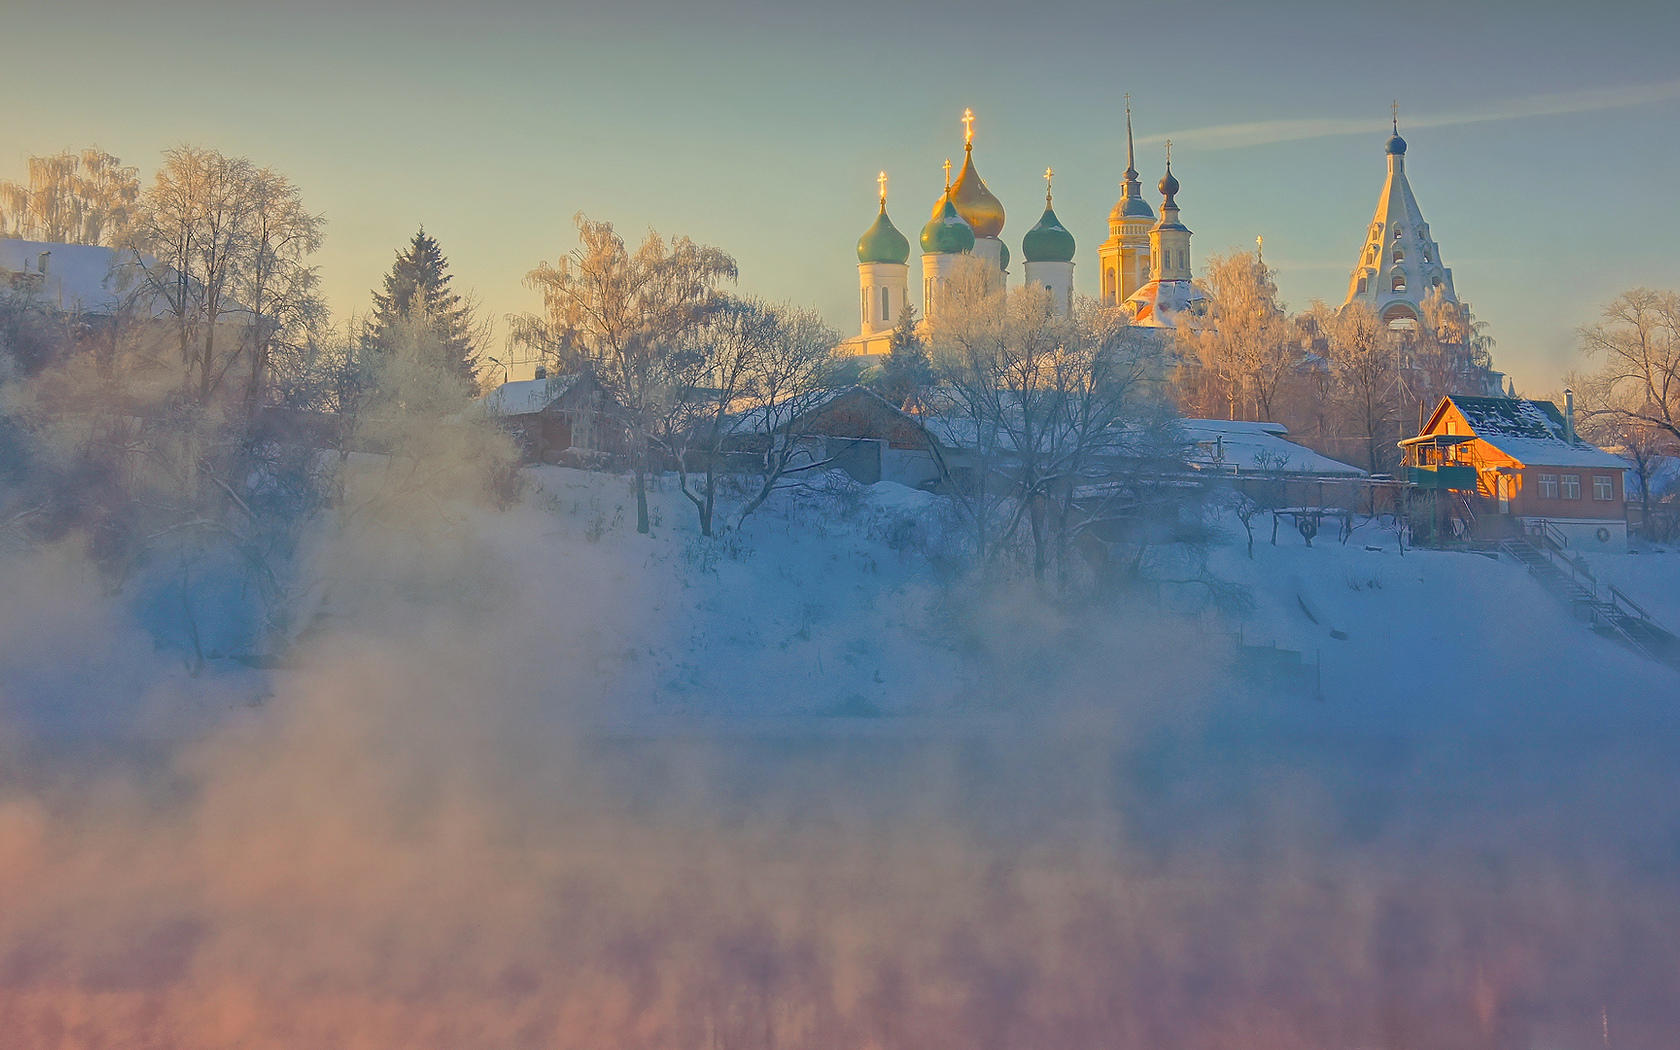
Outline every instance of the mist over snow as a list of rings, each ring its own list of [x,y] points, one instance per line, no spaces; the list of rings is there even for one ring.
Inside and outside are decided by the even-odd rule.
[[[144,593],[110,594],[72,545],[9,552],[0,563],[0,763],[0,1046],[11,1047],[1014,1047],[1568,1047],[1597,1045],[1607,1015],[1618,1047],[1665,1046],[1680,1023],[1680,758],[1673,674],[1591,637],[1514,569],[1472,555],[1398,550],[1374,528],[1345,545],[1286,534],[1248,558],[1231,519],[1208,564],[1247,598],[1214,602],[1190,589],[1069,609],[1020,588],[964,585],[940,562],[937,500],[890,484],[788,494],[729,537],[700,542],[681,496],[656,487],[651,540],[625,527],[634,502],[624,478],[543,466],[506,511],[421,493],[370,530],[323,523],[302,547],[318,615],[278,667],[214,659],[194,678],[173,627]],[[1296,679],[1268,689],[1233,662],[1238,632],[1245,644],[1295,649],[1322,663],[1322,700]],[[1680,579],[1675,554],[1640,555],[1646,578]]]

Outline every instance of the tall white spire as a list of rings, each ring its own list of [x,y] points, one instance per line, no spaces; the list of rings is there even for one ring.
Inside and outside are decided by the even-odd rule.
[[[1352,272],[1345,304],[1359,301],[1371,305],[1386,322],[1403,324],[1418,319],[1422,302],[1438,286],[1447,300],[1457,302],[1451,270],[1442,265],[1438,245],[1434,242],[1411,189],[1405,170],[1406,141],[1398,134],[1397,103],[1392,116],[1392,134],[1386,145],[1387,175],[1357,263]]]

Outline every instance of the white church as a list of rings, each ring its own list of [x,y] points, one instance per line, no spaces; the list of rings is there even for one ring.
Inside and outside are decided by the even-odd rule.
[[[840,344],[843,355],[872,357],[887,354],[893,328],[907,303],[915,306],[924,325],[936,320],[940,289],[964,259],[980,258],[1002,288],[1008,283],[1011,253],[1002,239],[1006,210],[979,175],[974,159],[974,115],[963,114],[964,159],[955,181],[946,163],[946,183],[919,238],[922,283],[916,300],[909,297],[910,243],[887,216],[887,174],[879,175],[879,213],[857,243],[860,332]],[[1130,101],[1126,106],[1127,165],[1121,181],[1121,195],[1108,216],[1107,237],[1097,248],[1100,303],[1125,310],[1133,325],[1168,330],[1203,308],[1206,296],[1194,281],[1190,248],[1192,232],[1183,222],[1176,198],[1181,186],[1172,169],[1171,142],[1167,143],[1165,172],[1157,185],[1160,196],[1159,213],[1144,199],[1134,153]],[[1449,302],[1457,302],[1450,269],[1445,266],[1405,175],[1406,142],[1398,134],[1397,112],[1386,148],[1387,176],[1344,302],[1367,301],[1393,327],[1417,323],[1424,298],[1436,290]],[[1050,182],[1053,172],[1047,168],[1045,208],[1037,224],[1021,238],[1024,282],[1047,289],[1058,310],[1070,311],[1074,297],[1075,238],[1054,213]]]

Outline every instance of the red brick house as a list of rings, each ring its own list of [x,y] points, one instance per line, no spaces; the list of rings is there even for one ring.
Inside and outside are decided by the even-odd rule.
[[[1573,547],[1584,549],[1626,545],[1627,533],[1623,460],[1585,441],[1574,432],[1571,412],[1560,412],[1554,403],[1519,398],[1451,396],[1442,399],[1416,436],[1402,441],[1405,476],[1418,490],[1448,498],[1441,506],[1470,515],[1457,523],[1482,535],[1496,535],[1535,528],[1553,530]]]

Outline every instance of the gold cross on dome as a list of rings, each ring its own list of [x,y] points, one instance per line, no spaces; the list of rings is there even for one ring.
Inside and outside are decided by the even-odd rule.
[[[965,145],[971,145],[973,137],[973,129],[974,117],[971,108],[966,108],[962,118],[962,122],[964,126]]]
[[[879,173],[876,181],[878,181],[880,201],[884,205],[887,195],[887,189],[888,177],[884,170]]]
[[[946,158],[943,165],[945,180],[945,185],[948,192],[952,184],[950,175],[952,164],[950,159]]]
[[[1396,98],[1391,104],[1391,109],[1392,119],[1395,126],[1397,128],[1398,103]]]
[[[1170,167],[1173,142],[1169,139],[1165,141],[1166,163]]]
[[[1047,167],[1044,172],[1043,177],[1046,183],[1046,198],[1048,203],[1050,199],[1052,186],[1052,181],[1054,172],[1052,167]]]

